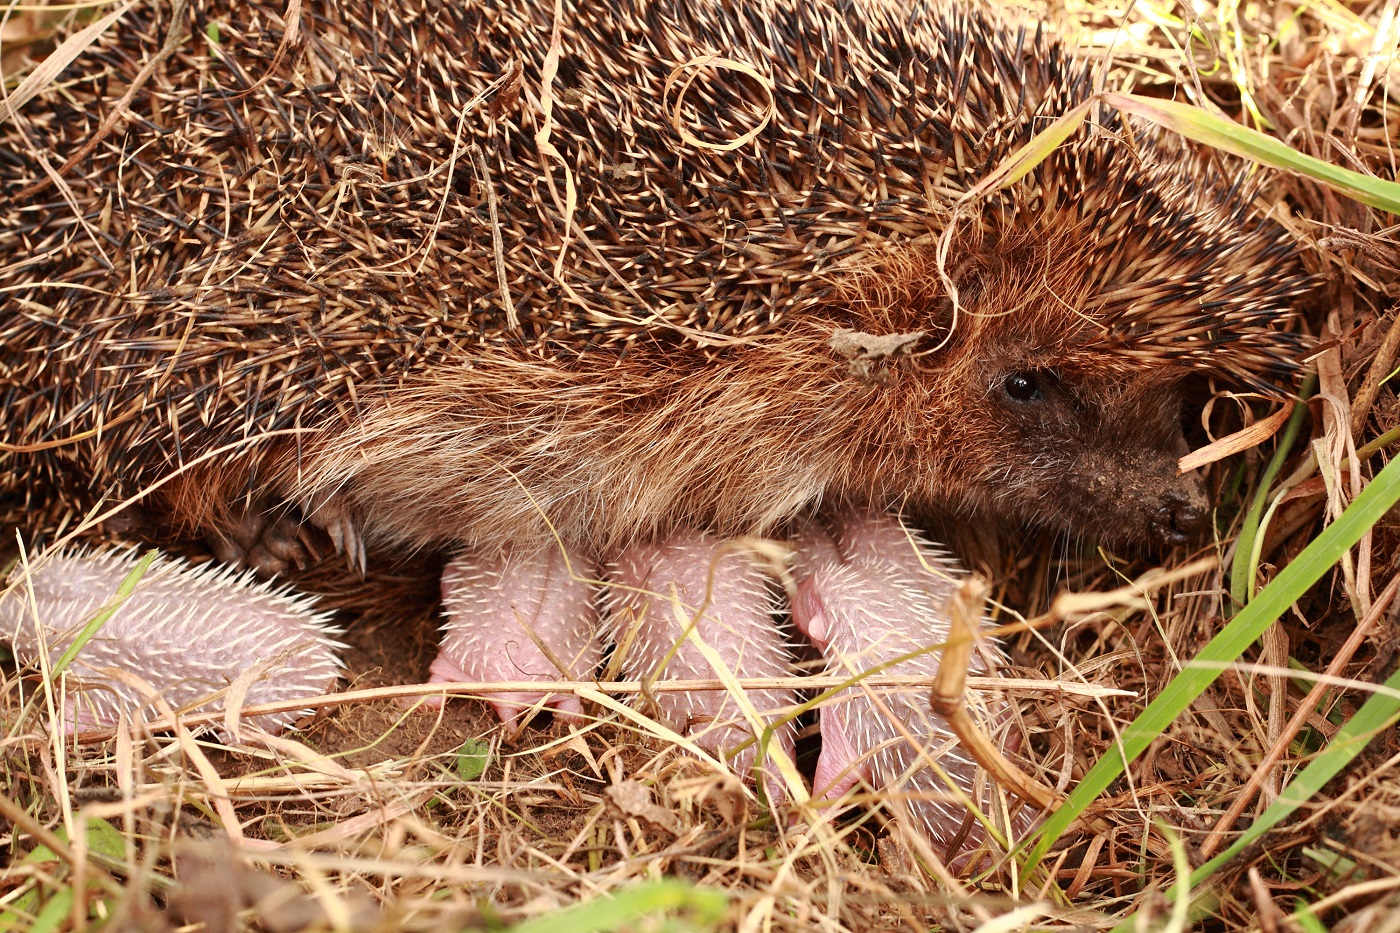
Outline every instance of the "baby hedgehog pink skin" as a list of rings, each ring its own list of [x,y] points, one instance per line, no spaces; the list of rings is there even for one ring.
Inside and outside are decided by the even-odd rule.
[[[445,567],[441,582],[445,622],[439,654],[431,668],[431,683],[575,680],[591,678],[600,662],[599,619],[592,580],[597,578],[592,564],[552,547],[534,556],[461,554]],[[504,723],[512,727],[527,709],[541,701],[568,717],[582,717],[583,711],[577,696],[534,691],[492,694],[487,698]]]
[[[799,590],[793,604],[793,622],[821,648],[829,673],[855,675],[915,652],[924,652],[880,670],[881,674],[924,678],[920,687],[848,687],[820,707],[822,748],[813,784],[815,796],[836,800],[860,781],[901,794],[916,823],[945,850],[960,835],[965,845],[975,845],[983,835],[981,824],[969,817],[966,796],[986,814],[991,799],[988,780],[977,781],[975,762],[965,755],[945,722],[929,710],[929,686],[939,666],[940,653],[923,650],[948,641],[951,598],[964,572],[951,558],[889,515],[845,515],[827,527],[813,520],[798,534],[795,573]],[[996,701],[974,711],[986,724],[998,721],[1006,712],[1005,702]],[[986,673],[989,660],[975,652],[968,672]],[[947,781],[929,764],[932,760],[947,776]],[[1027,828],[1024,814],[1016,829]],[[993,652],[991,667],[1001,659]]]
[[[110,726],[123,714],[136,718],[156,711],[149,695],[109,673],[111,669],[137,671],[173,709],[202,712],[224,708],[223,692],[237,675],[256,669],[259,673],[245,695],[244,705],[306,699],[332,691],[341,672],[339,631],[328,624],[330,614],[314,612],[314,600],[284,587],[258,581],[251,572],[216,565],[196,566],[158,555],[141,577],[134,591],[80,651],[69,669],[65,730]],[[12,572],[8,594],[0,598],[0,637],[8,638],[20,663],[38,663],[42,637],[50,662],[56,661],[93,617],[114,600],[121,584],[142,557],[136,549],[61,552],[34,565],[26,581],[21,567]],[[303,710],[256,717],[249,722],[272,733],[283,729],[304,714]]]
[[[737,678],[783,677],[789,672],[790,655],[774,619],[774,599],[768,580],[747,552],[726,549],[718,540],[700,533],[628,547],[609,570],[608,623],[622,659],[623,676],[639,679],[652,678],[674,646],[679,646],[661,673],[661,680],[716,680],[718,673],[683,632],[699,612],[694,634],[715,650]],[[754,736],[750,724],[727,691],[720,689],[654,693],[663,720],[680,734],[692,737],[699,746],[721,755]],[[795,705],[795,693],[788,689],[757,689],[744,692],[758,714],[769,723]],[[730,761],[737,772],[747,775],[753,767],[757,750],[751,744]],[[791,725],[783,724],[773,734],[779,748],[791,758],[795,741]],[[769,795],[781,794],[777,780],[768,780]]]

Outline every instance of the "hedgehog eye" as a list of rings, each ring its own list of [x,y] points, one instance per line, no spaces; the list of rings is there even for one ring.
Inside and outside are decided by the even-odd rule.
[[[1044,390],[1049,381],[1050,376],[1042,371],[1018,371],[1010,374],[1005,378],[1002,387],[1007,396],[1014,401],[1020,403],[1027,403],[1040,400],[1044,397]]]

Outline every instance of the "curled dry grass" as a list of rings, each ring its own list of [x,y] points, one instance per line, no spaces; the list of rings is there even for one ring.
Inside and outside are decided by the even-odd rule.
[[[1017,767],[1067,796],[1104,760],[1122,772],[1064,818],[1065,830],[1028,871],[1028,849],[966,880],[953,879],[919,843],[884,828],[888,794],[843,818],[792,805],[769,812],[723,768],[682,751],[665,730],[586,684],[594,718],[506,736],[475,704],[415,705],[389,684],[422,682],[433,639],[431,572],[392,571],[349,589],[342,578],[302,581],[357,609],[350,665],[356,680],[292,737],[223,744],[172,732],[120,732],[104,741],[76,743],[43,729],[43,696],[7,672],[1,806],[9,823],[0,926],[34,929],[338,929],[699,930],[1104,929],[1141,922],[1161,929],[1400,930],[1400,746],[1394,727],[1395,691],[1376,687],[1395,670],[1399,525],[1386,508],[1330,557],[1302,553],[1382,469],[1400,410],[1389,380],[1397,365],[1400,331],[1390,312],[1400,267],[1390,216],[1290,173],[1269,173],[1265,183],[1325,284],[1304,325],[1318,340],[1314,399],[1259,449],[1209,468],[1218,490],[1217,537],[1195,552],[1172,554],[1156,578],[1150,565],[1056,542],[964,541],[959,551],[993,580],[996,610],[1016,666],[1019,728],[1030,736]],[[1072,3],[1057,9],[1056,21],[1088,49],[1115,57],[1115,76],[1145,95],[1172,96],[1268,131],[1298,152],[1393,180],[1395,5],[1198,5],[1194,11]],[[1239,663],[1194,668],[1190,661],[1286,567],[1317,559],[1321,583],[1302,587]],[[6,76],[53,48],[54,13],[13,8],[4,26]],[[1220,436],[1264,415],[1248,400],[1219,395],[1204,409],[1203,427]],[[1200,697],[1158,723],[1141,718],[1148,701],[1175,693]],[[1281,800],[1290,812],[1255,840],[1244,833]],[[1119,748],[1129,733],[1142,740],[1142,754],[1125,766]],[[610,683],[614,696],[642,687]]]

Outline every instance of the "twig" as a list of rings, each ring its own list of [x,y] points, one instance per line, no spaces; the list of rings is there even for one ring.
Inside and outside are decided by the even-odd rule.
[[[1397,315],[1369,367],[1365,379],[1352,400],[1351,423],[1351,434],[1356,437],[1364,426],[1380,387],[1390,375],[1390,371],[1400,347],[1400,315]]]
[[[174,0],[171,12],[171,23],[162,47],[136,75],[122,97],[97,129],[76,153],[66,160],[56,171],[36,181],[16,194],[12,203],[22,204],[32,199],[90,155],[103,139],[107,137],[120,119],[124,117],[131,102],[159,65],[172,55],[184,37],[184,16],[188,0]]]
[[[467,147],[487,199],[490,220],[495,267],[502,304],[506,313],[508,329],[514,330],[519,329],[520,324],[518,315],[512,300],[508,284],[503,245],[496,193],[491,182],[487,164],[480,146],[474,142]]]
[[[944,719],[969,754],[1011,792],[1045,810],[1058,809],[1063,800],[1053,789],[1026,774],[1007,759],[973,719],[964,696],[966,675],[989,587],[980,576],[973,575],[963,582],[951,603],[952,614],[948,645],[943,650],[930,698],[932,711]]]

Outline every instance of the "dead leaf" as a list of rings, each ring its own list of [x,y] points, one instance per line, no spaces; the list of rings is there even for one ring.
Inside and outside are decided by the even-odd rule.
[[[1231,455],[1257,446],[1275,434],[1293,412],[1293,405],[1286,405],[1273,414],[1239,431],[1216,440],[1180,458],[1177,471],[1180,475]]]
[[[621,816],[641,819],[676,836],[680,835],[684,830],[684,826],[677,814],[653,802],[651,790],[642,783],[630,780],[623,780],[606,788],[605,795],[608,801]]]
[[[868,381],[878,375],[882,368],[879,364],[883,361],[910,354],[917,343],[927,335],[924,331],[878,335],[843,328],[835,331],[829,339],[828,344],[834,352],[849,361],[849,367],[851,374]]]

